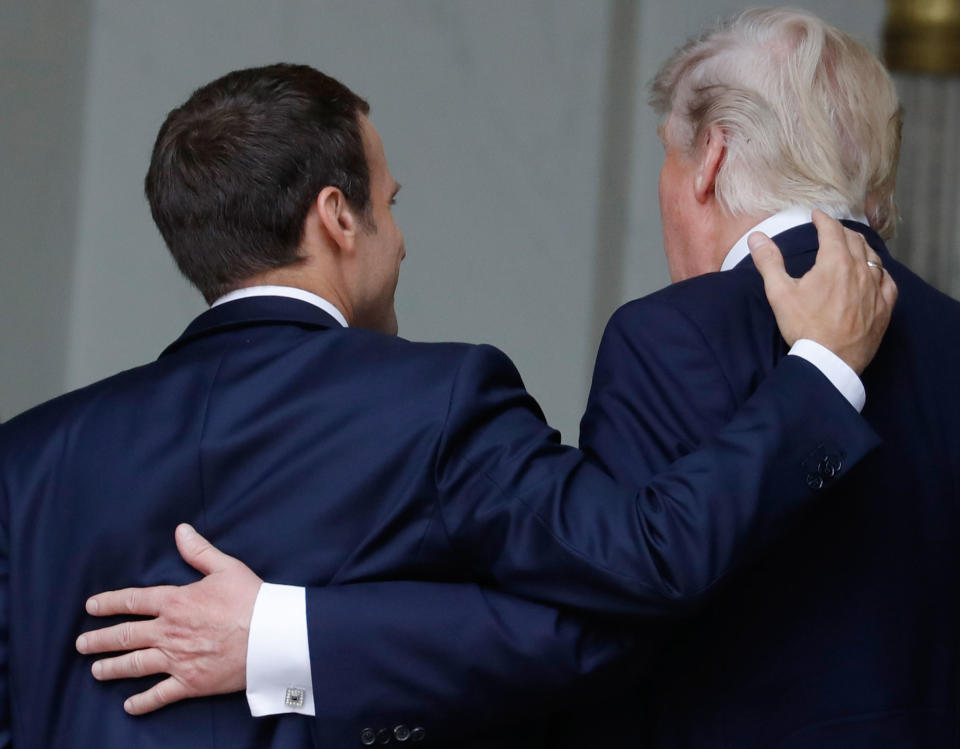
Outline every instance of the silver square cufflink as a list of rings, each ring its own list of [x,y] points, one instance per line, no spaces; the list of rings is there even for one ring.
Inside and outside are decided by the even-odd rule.
[[[303,688],[291,687],[287,687],[285,695],[285,705],[291,708],[298,709],[303,708],[305,699],[305,691]]]

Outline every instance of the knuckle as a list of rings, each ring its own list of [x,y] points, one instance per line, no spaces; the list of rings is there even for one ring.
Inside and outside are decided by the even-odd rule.
[[[130,590],[125,597],[124,605],[128,613],[136,613],[139,602],[139,593],[135,590]]]
[[[137,650],[132,653],[131,658],[131,666],[133,674],[137,676],[143,676],[146,672],[145,661],[143,651]]]
[[[169,695],[166,687],[165,682],[161,682],[152,689],[154,700],[157,705],[163,706],[169,703]]]
[[[182,644],[186,633],[178,626],[173,624],[166,624],[159,632],[157,643],[161,648],[171,650],[177,650]]]
[[[184,665],[177,677],[183,688],[191,692],[197,692],[202,684],[202,669],[198,668],[196,664],[190,663]]]
[[[175,588],[169,595],[166,600],[166,609],[170,615],[175,615],[184,610],[189,604],[189,590],[186,588]]]
[[[208,542],[198,536],[192,546],[191,551],[197,557],[208,555],[212,547]]]
[[[124,622],[119,625],[117,631],[117,642],[121,647],[121,649],[126,649],[130,648],[134,638],[134,622]]]
[[[182,696],[197,696],[203,694],[203,684],[200,680],[200,672],[196,668],[190,678],[183,676],[175,676],[172,683],[176,686],[176,690],[180,692]]]

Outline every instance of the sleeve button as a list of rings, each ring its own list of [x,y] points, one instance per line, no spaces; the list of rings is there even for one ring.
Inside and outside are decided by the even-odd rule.
[[[411,738],[411,732],[409,728],[405,725],[402,724],[395,727],[393,732],[394,734],[394,738],[399,742],[404,742]]]
[[[839,472],[842,464],[838,457],[825,457],[820,463],[818,470],[821,476],[826,479],[833,479]]]
[[[360,739],[361,743],[365,746],[369,746],[373,745],[376,741],[376,734],[373,729],[369,728],[364,728],[360,734]]]
[[[410,738],[414,742],[419,742],[424,740],[426,733],[424,728],[420,727],[415,727],[411,732]]]
[[[387,744],[391,742],[392,736],[391,732],[387,728],[383,728],[376,732],[376,737],[377,743],[382,744]]]
[[[823,477],[817,473],[810,472],[806,476],[806,483],[809,488],[816,491],[822,489],[824,485]]]

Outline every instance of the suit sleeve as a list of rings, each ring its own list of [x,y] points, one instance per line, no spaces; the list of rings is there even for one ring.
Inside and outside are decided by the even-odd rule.
[[[633,651],[638,632],[613,626],[586,626],[582,619],[559,610],[473,584],[394,581],[351,584],[308,590],[308,618],[316,716],[312,723],[316,747],[361,745],[364,732],[392,732],[399,727],[422,730],[432,746],[492,733],[499,747],[511,735],[518,746],[533,744],[524,727],[537,726],[537,719],[593,688],[611,690],[628,680],[637,661],[626,657]]]
[[[420,582],[370,583],[308,590],[308,622],[319,741],[355,740],[364,728],[378,730],[416,722],[442,737],[473,734],[493,721],[528,716],[532,700],[545,704],[589,674],[608,674],[631,643],[614,628],[585,627],[596,615],[634,623],[685,612],[753,548],[772,539],[781,526],[817,496],[805,480],[809,467],[825,449],[844,456],[833,481],[877,444],[876,435],[816,368],[801,359],[785,360],[718,435],[654,475],[649,475],[658,458],[636,464],[637,489],[624,490],[578,451],[559,444],[508,358],[491,347],[474,347],[465,356],[451,390],[435,468],[439,495],[437,512],[454,550],[480,586]]]
[[[507,357],[491,347],[476,347],[467,354],[453,390],[437,473],[442,518],[452,545],[483,584],[520,596],[581,611],[638,618],[679,614],[696,604],[734,566],[771,541],[790,518],[811,504],[822,488],[835,481],[879,442],[874,432],[820,372],[800,357],[785,357],[723,429],[655,474],[652,460],[637,456],[632,489],[623,489],[579,451],[559,445]],[[829,469],[817,474],[819,486],[810,481],[811,470],[826,461]]]

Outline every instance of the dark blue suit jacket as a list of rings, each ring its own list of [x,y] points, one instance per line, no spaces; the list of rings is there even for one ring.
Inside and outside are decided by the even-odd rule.
[[[307,745],[311,722],[297,716],[252,720],[240,695],[176,705],[144,718],[126,717],[122,700],[143,683],[95,683],[72,643],[79,632],[103,624],[82,612],[87,595],[112,587],[184,583],[197,578],[178,558],[171,537],[176,522],[190,521],[226,552],[241,557],[266,580],[307,586],[313,673],[321,718],[314,727],[319,745],[359,746],[362,729],[425,728],[429,743],[475,730],[476,721],[495,721],[505,699],[555,692],[582,675],[602,671],[630,644],[608,633],[594,637],[559,609],[511,597],[510,593],[583,611],[654,618],[683,611],[747,552],[747,540],[764,541],[815,494],[805,484],[801,462],[844,457],[843,472],[876,444],[876,435],[804,361],[786,361],[711,445],[628,491],[557,440],[504,354],[490,347],[413,343],[394,337],[339,327],[325,314],[300,300],[249,298],[208,310],[157,361],[49,402],[0,427],[0,747],[285,747]],[[470,705],[471,731],[448,705]],[[455,651],[452,660],[432,661],[430,648]]]
[[[739,577],[700,616],[678,631],[652,671],[646,696],[628,698],[620,708],[640,745],[677,749],[688,747],[857,749],[871,747],[958,747],[958,641],[960,634],[960,347],[960,304],[935,291],[890,256],[879,237],[862,224],[848,224],[865,234],[899,287],[899,300],[881,350],[864,374],[868,400],[864,413],[885,443],[831,492],[831,508],[797,525],[770,553]],[[739,408],[787,352],[765,299],[761,279],[749,258],[732,270],[695,278],[624,306],[611,318],[599,352],[591,396],[582,424],[581,446],[621,482],[629,483],[655,472],[700,445]],[[813,225],[805,225],[776,236],[790,271],[798,276],[812,265],[818,241]],[[637,706],[649,702],[652,722],[636,720]]]

